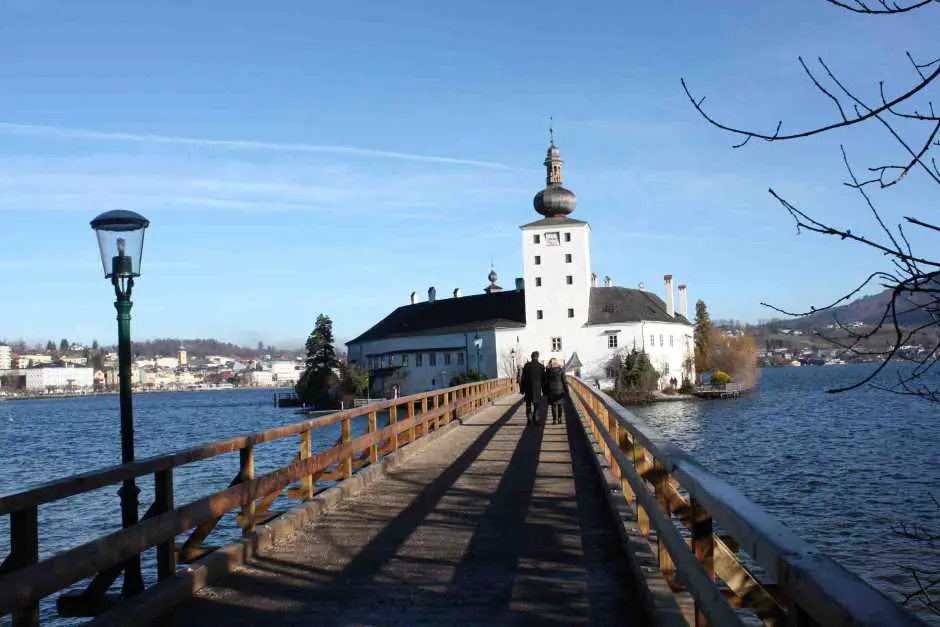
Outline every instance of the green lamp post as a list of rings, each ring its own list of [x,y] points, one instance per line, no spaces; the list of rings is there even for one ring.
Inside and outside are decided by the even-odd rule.
[[[140,276],[140,265],[145,231],[149,224],[149,220],[134,212],[123,210],[116,210],[102,213],[90,222],[97,235],[105,277],[110,279],[115,290],[118,327],[118,353],[120,396],[122,464],[134,462],[134,432],[131,381],[131,353],[130,330],[131,295],[135,277]],[[126,528],[138,522],[138,490],[132,478],[124,481],[119,491],[121,500],[122,526]],[[143,590],[140,558],[138,554],[124,564],[123,597],[131,596]]]

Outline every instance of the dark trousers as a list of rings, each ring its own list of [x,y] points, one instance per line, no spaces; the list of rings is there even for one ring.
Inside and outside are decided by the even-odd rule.
[[[562,411],[562,405],[561,401],[557,401],[550,404],[552,417],[554,421],[558,419],[558,418],[562,417],[563,412]]]
[[[525,397],[526,416],[527,420],[537,419],[537,415],[540,403],[540,399],[534,399],[530,397]]]

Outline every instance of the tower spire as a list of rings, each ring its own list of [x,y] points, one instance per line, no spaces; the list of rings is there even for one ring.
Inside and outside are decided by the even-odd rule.
[[[553,118],[550,117],[550,126],[549,133],[550,144],[547,151],[546,158],[543,164],[546,168],[546,186],[560,186],[562,183],[562,161],[560,156],[560,152],[554,143],[554,135]]]

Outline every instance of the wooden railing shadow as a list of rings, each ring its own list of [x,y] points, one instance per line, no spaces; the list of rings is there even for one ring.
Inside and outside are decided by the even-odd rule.
[[[701,466],[697,461],[627,411],[611,398],[582,380],[568,376],[571,399],[597,443],[636,518],[640,533],[650,542],[658,560],[659,567],[674,592],[691,596],[695,612],[689,617],[695,625],[744,625],[738,608],[748,608],[764,624],[774,626],[864,626],[897,627],[926,625],[879,591],[808,544],[732,486]],[[758,573],[750,564],[756,564],[763,573]]]
[[[118,600],[106,594],[131,557],[155,547],[157,552],[157,580],[172,578],[179,563],[193,562],[211,549],[203,544],[226,512],[241,508],[237,520],[246,537],[258,525],[275,515],[270,508],[279,495],[287,489],[289,497],[305,501],[315,496],[319,482],[348,480],[357,469],[377,463],[384,453],[394,451],[511,392],[514,385],[512,379],[494,379],[389,400],[248,435],[53,481],[28,490],[0,497],[0,515],[10,515],[10,553],[0,565],[0,617],[12,614],[14,627],[39,625],[39,601],[91,576],[92,580],[83,592],[60,595],[56,601],[60,616],[93,616],[102,613]],[[38,509],[43,505],[150,474],[154,475],[155,500],[138,524],[98,538],[39,561]],[[239,451],[239,469],[227,487],[181,507],[174,504],[173,469]],[[255,476],[254,447],[289,437],[299,437],[299,450],[287,464],[260,476]],[[332,448],[317,452],[312,451],[312,431],[337,423],[342,433]],[[368,416],[368,432],[353,439],[350,422],[359,416]],[[390,423],[380,430],[377,423],[377,413],[388,410]],[[175,544],[177,534],[192,532],[180,547]]]

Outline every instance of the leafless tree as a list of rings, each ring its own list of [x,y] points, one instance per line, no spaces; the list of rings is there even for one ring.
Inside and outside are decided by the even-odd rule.
[[[694,97],[684,78],[681,83],[692,105],[709,123],[738,137],[735,148],[744,147],[753,139],[775,142],[805,138],[849,127],[873,126],[880,128],[896,141],[902,156],[897,162],[868,165],[865,176],[858,176],[842,146],[841,157],[849,176],[844,184],[857,191],[877,227],[877,236],[863,235],[816,217],[771,189],[769,193],[794,219],[798,232],[806,231],[833,237],[878,251],[888,259],[885,269],[860,278],[858,286],[825,306],[802,312],[790,312],[768,304],[763,304],[785,315],[798,316],[829,311],[859,295],[865,288],[877,285],[889,290],[891,295],[876,326],[859,331],[836,320],[841,337],[828,337],[832,342],[852,354],[879,358],[880,366],[857,383],[829,391],[841,392],[874,382],[891,360],[912,361],[914,366],[896,375],[896,380],[882,387],[900,393],[913,394],[940,402],[940,390],[924,376],[940,359],[940,341],[934,341],[930,349],[914,356],[906,354],[901,348],[922,338],[924,330],[938,327],[940,320],[940,258],[914,252],[905,229],[916,229],[931,235],[940,234],[940,223],[934,219],[909,215],[893,229],[888,226],[872,199],[871,188],[887,189],[898,184],[916,170],[940,188],[940,172],[933,152],[940,144],[940,113],[935,110],[931,97],[940,83],[940,58],[922,62],[906,51],[912,77],[907,85],[890,96],[884,81],[878,81],[879,98],[869,103],[844,83],[822,58],[817,59],[818,67],[814,69],[800,56],[799,62],[806,75],[822,96],[831,101],[836,113],[835,119],[808,128],[786,131],[782,119],[772,131],[751,130],[720,122],[704,109],[705,98]],[[892,16],[918,10],[940,10],[940,0],[922,0],[904,5],[884,0],[843,2],[836,0],[823,0],[831,5],[863,15]],[[888,345],[874,345],[868,340],[888,329],[892,338]],[[917,320],[916,324],[906,325],[904,320]]]
[[[821,57],[812,65],[799,56],[798,61],[809,81],[834,110],[833,118],[805,128],[787,129],[781,119],[771,130],[753,130],[720,121],[704,108],[705,98],[694,95],[684,78],[681,84],[692,105],[708,123],[737,137],[734,148],[742,148],[753,140],[776,142],[804,139],[848,128],[869,129],[885,133],[897,145],[898,157],[888,162],[866,164],[863,169],[852,165],[844,146],[840,146],[841,158],[847,172],[846,185],[857,192],[876,229],[874,235],[865,235],[826,220],[769,189],[769,193],[793,218],[798,232],[816,233],[881,253],[886,259],[885,268],[859,279],[856,287],[826,305],[801,312],[787,311],[766,303],[762,304],[788,316],[820,315],[834,320],[836,332],[820,334],[850,355],[878,358],[878,365],[871,373],[850,385],[827,390],[836,394],[868,384],[896,393],[914,395],[932,402],[940,402],[937,373],[940,347],[940,255],[932,254],[932,246],[918,253],[910,243],[909,232],[931,238],[940,234],[940,220],[928,215],[905,215],[899,225],[889,226],[873,199],[873,191],[894,189],[912,175],[921,175],[935,191],[940,191],[940,174],[935,155],[940,143],[940,112],[935,109],[932,98],[937,95],[940,58],[917,59],[909,50],[904,52],[910,75],[899,88],[877,80],[877,97],[868,100],[842,80]],[[940,16],[940,0],[820,0],[840,10],[852,12],[864,18],[898,19],[916,12],[935,20]],[[880,286],[889,294],[876,324],[859,329],[838,318],[834,309],[871,287]],[[916,587],[904,602],[940,615],[940,570],[920,566],[909,568]],[[919,527],[902,527],[898,533],[912,540],[936,546],[938,535],[933,531]],[[909,362],[890,376],[881,376],[890,362]],[[911,352],[905,347],[929,341],[924,350]]]

